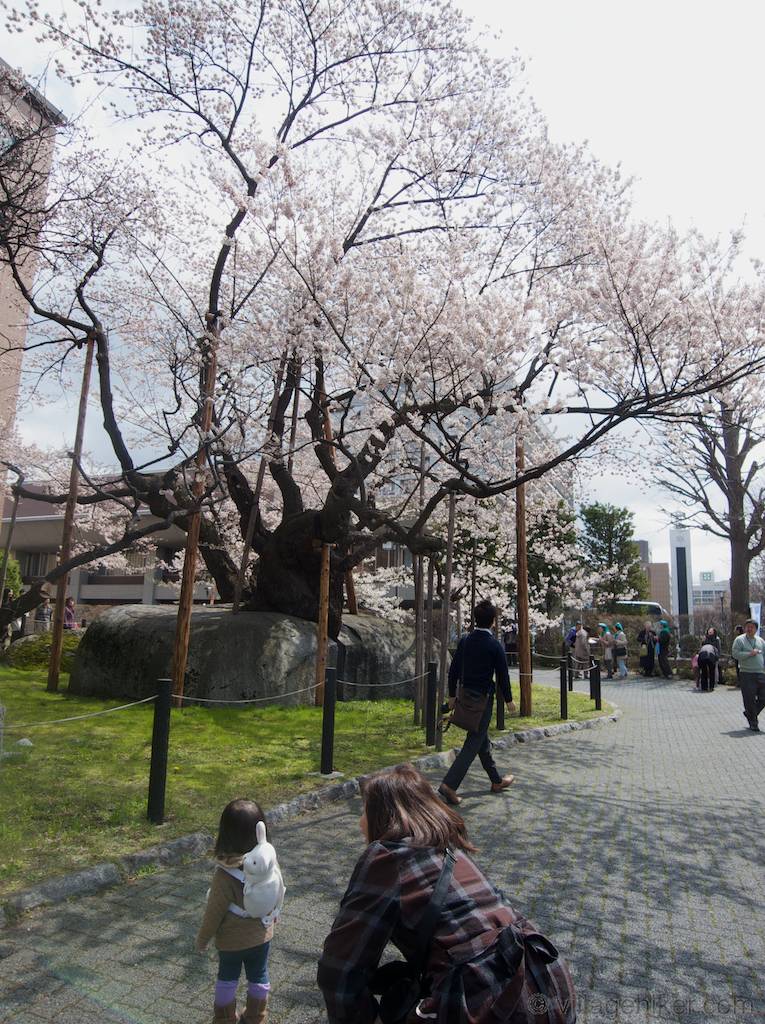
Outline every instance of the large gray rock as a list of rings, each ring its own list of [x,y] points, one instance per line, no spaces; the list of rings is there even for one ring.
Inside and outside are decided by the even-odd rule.
[[[234,616],[227,607],[196,609],[192,613],[186,694],[201,698],[230,701],[272,696],[280,704],[312,703],[316,652],[316,625],[305,620],[266,612],[241,612]],[[155,694],[157,678],[169,677],[177,613],[174,607],[132,605],[112,608],[90,625],[78,649],[70,679],[71,693],[137,699]],[[411,628],[370,616],[346,616],[338,645],[330,643],[329,664],[338,666],[340,678],[349,682],[339,684],[339,694],[343,699],[412,695],[413,681],[394,686],[389,684],[414,676],[414,632]]]

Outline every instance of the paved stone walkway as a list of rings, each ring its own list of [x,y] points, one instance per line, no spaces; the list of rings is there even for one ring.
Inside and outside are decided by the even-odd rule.
[[[638,680],[606,686],[603,693],[626,711],[619,723],[499,751],[499,767],[514,770],[518,779],[508,795],[490,797],[480,768],[471,772],[463,786],[465,819],[479,846],[478,863],[518,908],[532,917],[572,961],[579,995],[581,1024],[669,1021],[684,1024],[761,1024],[765,1019],[765,837],[763,832],[765,737],[746,730],[739,692],[717,688],[713,694],[696,694],[690,684]],[[15,928],[0,932],[0,1022],[11,1024],[200,1024],[209,1019],[214,959],[189,952],[209,878],[209,865],[201,863],[165,870],[109,892],[31,915]],[[324,1020],[314,983],[316,956],[361,846],[357,800],[273,828],[288,887],[286,910],[272,952],[273,1022],[283,1024]]]

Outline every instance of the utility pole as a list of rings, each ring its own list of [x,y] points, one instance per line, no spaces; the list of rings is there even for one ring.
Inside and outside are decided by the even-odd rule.
[[[190,631],[190,624],[201,521],[201,501],[205,492],[204,473],[206,454],[205,442],[212,426],[215,384],[217,365],[217,349],[220,331],[217,314],[208,311],[206,315],[205,350],[206,364],[202,392],[201,438],[195,461],[195,472],[192,487],[193,508],[188,515],[188,521],[181,590],[179,600],[172,669],[173,690],[176,706],[182,706]]]
[[[95,342],[95,336],[92,332],[87,338],[85,361],[82,380],[68,494],[65,509],[62,540],[59,556],[59,565],[65,564],[71,557],[72,536],[78,492],[79,472],[84,434],[89,388]],[[55,605],[52,623],[52,633],[47,688],[47,692],[57,692],[58,688],[63,642],[64,610],[68,577],[65,573],[57,582]]]
[[[528,571],[526,525],[525,484],[520,484],[515,491],[516,500],[517,586],[518,646],[520,702],[520,717],[530,716],[532,712],[532,699],[531,694],[532,674],[529,620]],[[520,477],[525,469],[525,457],[524,444],[521,434],[516,433],[516,476]]]

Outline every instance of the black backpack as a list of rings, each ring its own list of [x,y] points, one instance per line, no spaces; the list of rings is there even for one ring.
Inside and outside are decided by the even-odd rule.
[[[533,924],[518,914],[513,922],[501,931],[496,941],[476,957],[456,966],[451,973],[444,1006],[442,1002],[439,1024],[557,1024],[575,1024],[577,1018],[575,990],[569,967],[552,942],[539,932]],[[481,1000],[481,994],[490,992],[489,978],[504,980],[501,990]]]

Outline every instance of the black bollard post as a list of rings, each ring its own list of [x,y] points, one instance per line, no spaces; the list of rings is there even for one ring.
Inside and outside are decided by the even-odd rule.
[[[324,701],[323,699],[322,718],[321,763],[320,768],[321,774],[327,775],[333,773],[335,712],[336,700],[336,670],[328,667],[325,672]]]
[[[505,731],[505,705],[503,696],[498,682],[496,685],[496,730]]]
[[[436,724],[437,676],[438,666],[436,662],[430,662],[427,669],[426,690],[425,722],[426,730],[426,745],[430,746],[435,745],[436,737]]]
[[[600,662],[596,661],[595,666],[595,706],[596,710],[602,710],[601,691],[601,667]]]
[[[590,699],[593,700],[595,699],[595,674],[596,664],[594,660],[591,663],[588,674],[589,678],[589,687]]]
[[[154,711],[148,796],[147,817],[153,824],[162,824],[164,817],[170,724],[171,692],[172,680],[161,678],[158,682],[158,692],[154,705]]]
[[[561,657],[560,662],[560,718],[565,721],[568,717],[567,708],[568,689],[567,668],[566,659]]]
[[[567,654],[567,668],[568,690],[573,692],[573,679],[574,675],[572,655],[570,651]]]

